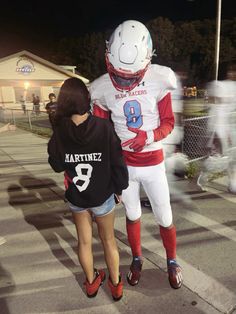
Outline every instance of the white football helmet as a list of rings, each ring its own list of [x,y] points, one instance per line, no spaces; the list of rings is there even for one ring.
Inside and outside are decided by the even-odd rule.
[[[130,91],[140,83],[151,61],[153,55],[152,40],[149,32],[145,25],[135,20],[127,20],[118,26],[113,33],[107,43],[106,60],[107,69],[114,87],[120,91]]]

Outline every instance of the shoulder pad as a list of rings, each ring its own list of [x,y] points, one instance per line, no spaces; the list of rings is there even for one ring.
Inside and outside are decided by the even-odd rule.
[[[93,81],[89,84],[89,91],[91,95],[91,98],[93,98],[93,96],[97,96],[96,97],[100,95],[101,96],[106,89],[107,83],[108,83],[110,79],[108,74],[105,74],[101,76]]]
[[[152,64],[150,68],[157,80],[158,81],[160,82],[161,80],[162,85],[168,90],[173,90],[177,88],[177,80],[176,76],[174,72],[171,68],[164,66],[156,64]]]
[[[106,103],[104,95],[105,91],[107,91],[109,88],[110,81],[109,74],[105,74],[101,76],[93,81],[89,86],[89,90],[91,98],[91,103],[93,104],[95,103],[100,106],[106,108]]]

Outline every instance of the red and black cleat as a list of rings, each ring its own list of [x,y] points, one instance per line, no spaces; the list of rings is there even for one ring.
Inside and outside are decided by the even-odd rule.
[[[90,298],[92,298],[96,296],[100,286],[101,286],[104,281],[106,277],[105,272],[102,270],[96,270],[95,268],[95,278],[91,284],[86,280],[84,283],[87,295]]]
[[[119,282],[118,284],[114,286],[114,285],[111,280],[109,276],[108,284],[108,288],[109,287],[114,301],[118,301],[122,298],[123,294],[123,282],[121,276],[119,278]]]
[[[178,289],[182,286],[183,280],[182,271],[181,267],[177,264],[176,260],[172,259],[167,261],[168,275],[169,282],[172,288],[174,289]]]
[[[130,267],[130,270],[127,275],[127,280],[130,285],[134,286],[138,284],[141,276],[142,265],[143,263],[140,257],[134,257],[132,263]]]

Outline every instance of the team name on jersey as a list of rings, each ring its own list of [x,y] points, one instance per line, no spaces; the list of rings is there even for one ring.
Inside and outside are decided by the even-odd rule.
[[[92,153],[88,154],[65,154],[65,162],[68,163],[82,162],[87,161],[102,161],[101,156],[102,158],[102,153]]]
[[[126,97],[142,95],[146,95],[147,94],[147,90],[143,89],[145,90],[141,90],[131,91],[126,93],[122,93],[115,95],[115,99],[121,99]]]

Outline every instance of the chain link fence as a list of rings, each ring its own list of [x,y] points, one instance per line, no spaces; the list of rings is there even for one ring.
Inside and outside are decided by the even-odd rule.
[[[183,119],[183,138],[181,147],[182,153],[186,154],[190,161],[195,161],[203,159],[207,157],[209,152],[209,143],[210,137],[208,129],[209,118],[213,117],[206,115],[204,116],[194,117],[190,117]],[[49,120],[48,115],[44,109],[42,111],[36,112],[32,108],[31,110],[13,109],[0,108],[0,122],[5,123],[9,122],[14,124],[19,127],[41,135],[47,136],[51,136],[52,132],[51,125]],[[231,115],[230,120],[233,128],[236,129],[236,112],[234,112],[229,114]]]
[[[195,117],[187,118],[183,120],[183,124],[184,134],[182,144],[182,152],[188,156],[188,157],[191,161],[198,160],[205,158],[208,154],[208,143],[209,139],[208,130],[208,124],[209,116],[203,116],[201,117]]]
[[[192,117],[184,119],[183,122],[184,134],[182,144],[182,152],[186,154],[191,161],[199,160],[204,158],[208,156],[210,147],[210,142],[212,135],[209,130],[209,119],[214,122],[214,116],[207,115],[207,116],[196,117]],[[230,113],[225,113],[225,115],[228,115],[227,119],[227,125],[222,125],[222,129],[228,127],[232,136],[233,132],[235,135],[232,137],[236,137],[236,112],[232,112]],[[234,147],[234,143],[228,143],[229,147],[233,145]],[[236,141],[235,138],[234,142]]]
[[[44,108],[43,110],[25,109],[25,110],[13,108],[14,109],[8,108],[1,108],[0,106],[0,122],[3,123],[11,123],[15,125],[20,128],[45,136],[50,136],[52,133],[51,125],[48,116]]]

